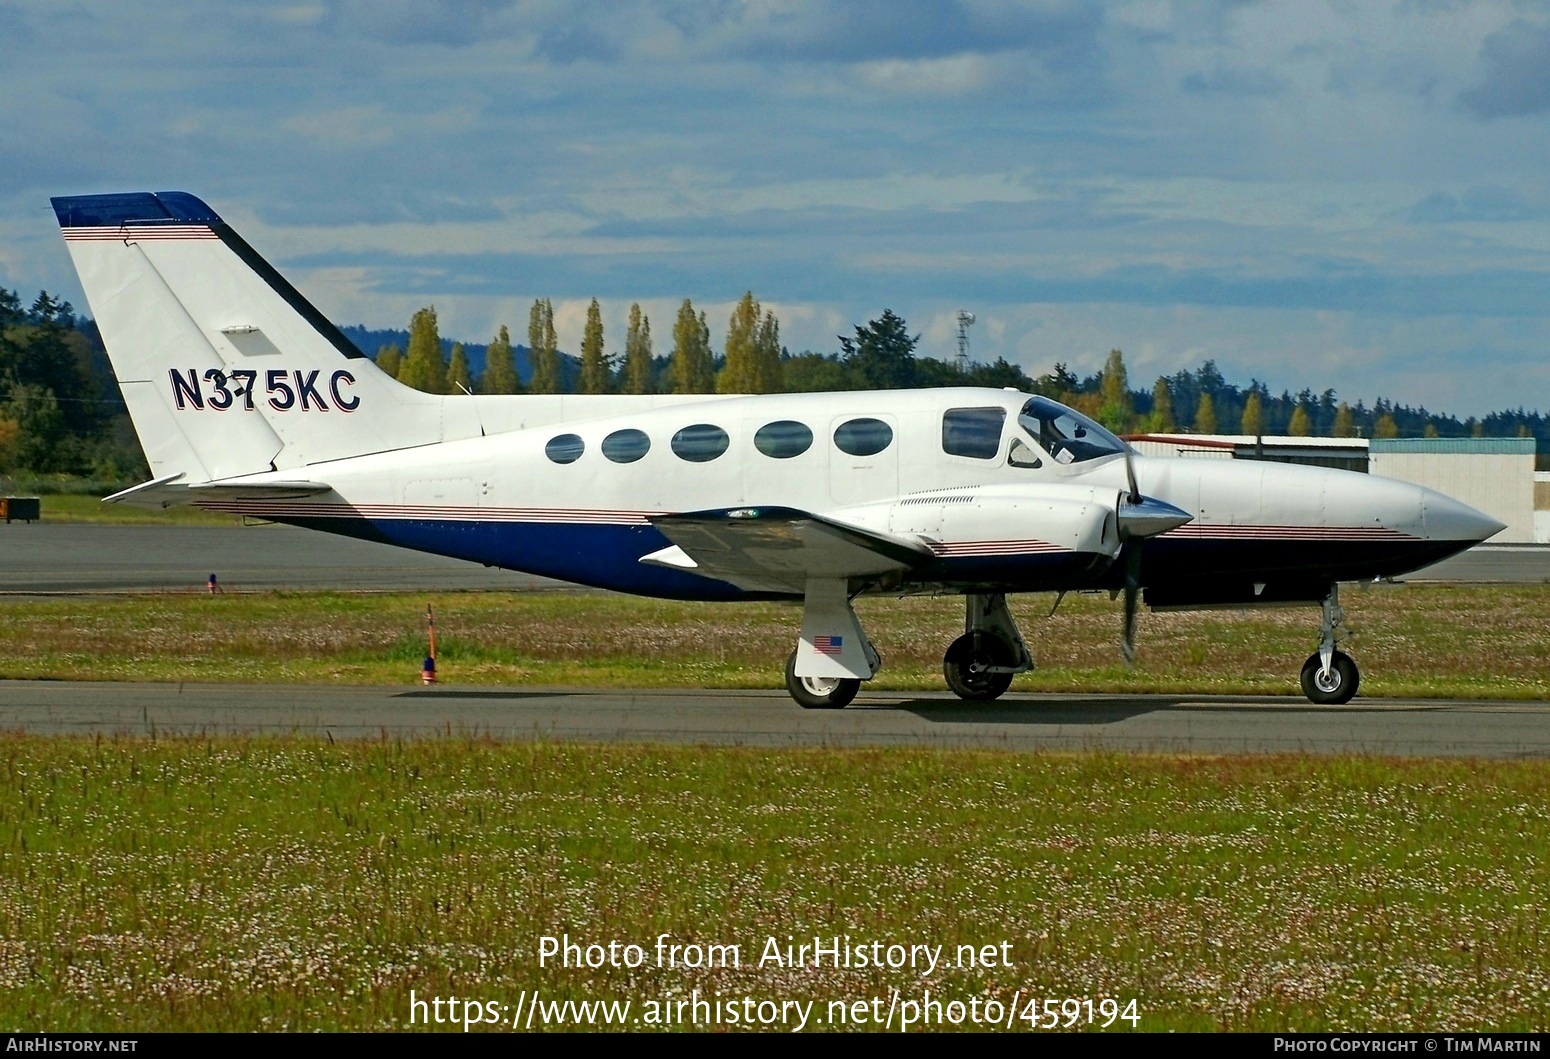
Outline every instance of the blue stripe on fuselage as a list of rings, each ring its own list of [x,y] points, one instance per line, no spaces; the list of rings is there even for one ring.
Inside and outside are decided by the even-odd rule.
[[[445,520],[287,517],[276,520],[319,531],[351,536],[575,583],[646,596],[689,600],[726,601],[779,597],[778,593],[744,591],[723,581],[638,562],[641,556],[668,547],[672,543],[653,526]],[[1072,552],[938,559],[911,573],[904,583],[976,586],[995,583],[1004,591],[1045,591],[1089,584],[1109,563],[1108,557]]]

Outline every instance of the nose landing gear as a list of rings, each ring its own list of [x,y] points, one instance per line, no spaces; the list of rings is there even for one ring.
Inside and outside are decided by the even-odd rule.
[[[1336,649],[1337,643],[1348,634],[1343,628],[1344,614],[1338,600],[1338,585],[1331,585],[1329,593],[1323,601],[1319,649],[1305,661],[1300,674],[1301,688],[1308,699],[1314,703],[1339,705],[1349,702],[1357,693],[1360,677],[1358,668],[1350,656]]]

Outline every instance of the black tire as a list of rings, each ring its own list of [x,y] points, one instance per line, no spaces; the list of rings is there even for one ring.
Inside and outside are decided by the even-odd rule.
[[[952,642],[944,655],[943,670],[949,688],[960,698],[969,701],[989,701],[997,698],[1007,691],[1015,674],[974,672],[971,668],[976,665],[1012,666],[1016,664],[1011,647],[992,633],[982,632],[977,634],[967,633]]]
[[[1359,685],[1359,671],[1353,660],[1342,652],[1335,651],[1327,679],[1321,675],[1322,661],[1317,653],[1310,656],[1302,668],[1300,678],[1301,688],[1308,699],[1314,703],[1340,705],[1348,702],[1356,695]]]
[[[806,709],[842,709],[852,701],[859,690],[860,680],[853,678],[801,678],[794,673],[798,653],[793,649],[786,664],[785,677],[788,692],[798,705]]]

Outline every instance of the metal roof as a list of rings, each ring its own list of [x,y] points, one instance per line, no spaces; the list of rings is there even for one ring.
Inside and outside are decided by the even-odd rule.
[[[1414,454],[1525,455],[1532,458],[1536,452],[1535,438],[1415,438],[1371,439],[1370,450],[1373,455],[1388,454]]]

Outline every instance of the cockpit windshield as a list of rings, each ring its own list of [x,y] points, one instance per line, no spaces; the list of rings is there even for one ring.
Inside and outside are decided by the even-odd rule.
[[[1036,396],[1026,402],[1018,416],[1018,424],[1060,464],[1073,464],[1124,452],[1124,443],[1098,423],[1075,411],[1045,398]]]

